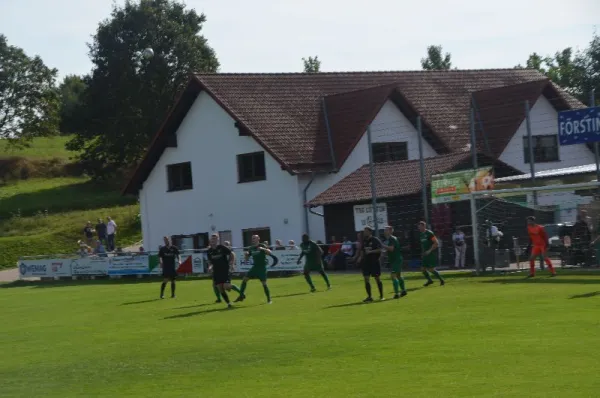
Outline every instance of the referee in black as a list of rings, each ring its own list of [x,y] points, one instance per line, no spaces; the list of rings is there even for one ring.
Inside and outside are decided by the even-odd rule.
[[[234,264],[235,256],[231,249],[226,246],[220,244],[218,234],[212,234],[210,238],[210,246],[207,252],[207,256],[209,267],[213,273],[213,283],[219,291],[227,304],[228,308],[232,308],[227,292],[233,289],[239,293],[240,292],[239,288],[231,283],[231,276],[230,271]]]
[[[177,275],[176,264],[180,264],[180,254],[179,250],[176,246],[172,245],[169,237],[165,236],[164,241],[165,245],[160,248],[158,256],[159,256],[160,264],[162,269],[163,281],[161,285],[160,298],[164,299],[164,292],[167,282],[171,281],[171,298],[175,298],[175,280]]]

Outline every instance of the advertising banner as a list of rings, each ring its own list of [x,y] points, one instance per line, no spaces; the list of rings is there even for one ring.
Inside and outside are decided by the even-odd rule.
[[[354,211],[354,215],[355,231],[361,231],[367,226],[374,227],[373,206],[370,204],[366,204],[364,205],[356,205],[353,207]],[[387,205],[386,203],[377,203],[377,215],[378,227],[382,228],[388,224]]]
[[[108,267],[108,275],[128,275],[149,274],[149,256],[144,254],[136,255],[110,257]]]
[[[73,276],[84,275],[107,275],[109,266],[109,258],[105,257],[84,257],[86,258],[71,259],[71,271]]]
[[[558,113],[559,139],[560,145],[586,144],[600,141],[600,107],[592,107],[582,109],[562,111]]]
[[[267,271],[303,271],[304,260],[298,266],[297,261],[302,250],[296,249],[293,250],[289,249],[283,250],[271,250],[271,256],[267,256]],[[235,250],[236,258],[236,263],[234,272],[247,272],[253,265],[252,258],[245,260],[245,252],[241,250]]]
[[[21,260],[18,265],[19,269],[19,273],[22,278],[37,277],[58,277],[71,276],[71,269],[70,267],[71,259],[29,259],[25,260]]]
[[[431,185],[431,196],[432,204],[436,204],[468,200],[472,191],[494,190],[494,177],[492,167],[486,167],[475,170],[466,170],[453,172],[432,176]]]

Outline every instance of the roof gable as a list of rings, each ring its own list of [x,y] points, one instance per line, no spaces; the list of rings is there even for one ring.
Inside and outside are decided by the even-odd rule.
[[[146,155],[125,189],[125,193],[135,193],[139,190],[167,145],[164,137],[173,135],[199,93],[204,90],[235,120],[239,128],[247,132],[288,171],[295,173],[331,170],[341,166],[381,107],[389,97],[414,125],[417,115],[421,116],[423,123],[423,135],[434,147],[438,153],[459,152],[470,142],[469,125],[469,109],[472,92],[541,80],[544,76],[535,70],[523,69],[484,70],[417,71],[399,72],[363,72],[275,74],[200,74],[192,78],[153,140]],[[566,93],[558,91],[556,102],[571,108],[576,101]],[[547,85],[546,89],[559,90],[553,85]],[[332,152],[336,160],[333,165]]]

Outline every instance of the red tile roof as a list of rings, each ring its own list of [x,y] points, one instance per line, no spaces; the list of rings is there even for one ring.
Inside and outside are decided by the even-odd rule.
[[[378,199],[409,195],[421,192],[420,160],[409,160],[380,163],[374,165],[376,195]],[[356,202],[370,200],[372,196],[370,181],[370,165],[364,165],[317,196],[307,204],[313,207],[335,204]],[[426,184],[430,183],[432,175],[440,174],[469,167],[472,155],[468,152],[462,152],[428,158],[424,160]],[[501,162],[495,161],[495,165],[503,167],[509,170],[514,170]],[[479,156],[479,162],[490,163],[490,159]]]
[[[191,79],[184,93],[151,144],[148,152],[125,189],[126,193],[137,193],[163,151],[167,141],[165,136],[173,135],[199,93],[205,91],[228,112],[241,128],[248,131],[283,167],[292,173],[334,169],[342,164],[387,98],[392,99],[413,124],[417,114],[421,115],[424,128],[424,136],[441,154],[461,150],[469,141],[469,107],[471,94],[476,91],[546,79],[538,71],[526,69],[498,69],[494,70],[461,70],[439,71],[305,73],[279,74],[200,74]],[[329,142],[327,121],[331,132],[333,151]],[[567,102],[573,99],[561,91],[560,95],[565,96]],[[336,157],[333,165],[332,151]]]

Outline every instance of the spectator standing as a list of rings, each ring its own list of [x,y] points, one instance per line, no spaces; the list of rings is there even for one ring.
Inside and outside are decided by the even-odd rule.
[[[105,224],[101,218],[99,218],[95,227],[98,239],[99,240],[105,245],[107,244],[107,225]]]
[[[107,248],[109,252],[111,252],[115,250],[115,236],[117,232],[117,225],[114,220],[111,219],[111,217],[107,217]]]
[[[454,246],[455,256],[455,268],[465,268],[465,262],[467,246],[465,240],[465,235],[463,231],[462,231],[458,226],[452,236]]]
[[[83,230],[83,233],[87,243],[87,245],[91,245],[93,242],[93,240],[94,230],[90,221],[88,221],[85,226]]]

